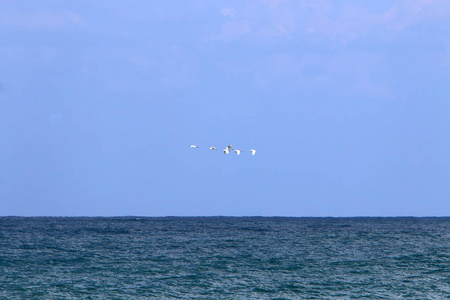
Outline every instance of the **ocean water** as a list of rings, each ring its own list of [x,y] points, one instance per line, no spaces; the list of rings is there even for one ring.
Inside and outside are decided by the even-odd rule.
[[[0,299],[450,299],[450,218],[315,218],[209,217],[187,218],[172,217],[162,218],[129,217],[123,218],[35,218],[1,217],[0,222]]]

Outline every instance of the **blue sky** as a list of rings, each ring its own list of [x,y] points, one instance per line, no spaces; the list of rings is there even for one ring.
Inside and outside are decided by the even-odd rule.
[[[444,0],[354,1],[308,0],[216,1],[4,1],[0,5],[0,215],[43,216],[169,216],[250,215],[277,216],[450,216],[450,2]],[[222,149],[229,144],[244,151],[240,156],[207,150],[211,145]],[[255,156],[250,155],[250,148],[259,150]]]

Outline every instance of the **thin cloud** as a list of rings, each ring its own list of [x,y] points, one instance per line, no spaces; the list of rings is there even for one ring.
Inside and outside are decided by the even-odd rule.
[[[73,12],[40,12],[26,13],[15,11],[10,10],[8,11],[4,11],[0,13],[0,26],[4,26],[16,28],[29,29],[58,29],[65,28],[71,26],[84,26],[85,24],[81,16]]]
[[[226,17],[228,19],[222,23],[220,32],[207,39],[208,41],[212,41],[216,40],[221,41],[229,41],[237,39],[247,34],[251,33],[251,28],[249,19],[237,18],[236,10],[226,7],[228,8],[222,8],[220,12],[221,12],[222,16]]]
[[[445,17],[450,14],[450,3],[439,0],[405,0],[385,5],[363,5],[356,1],[307,0],[303,1],[268,1],[259,4],[247,3],[233,6],[230,10],[222,10],[221,27],[214,41],[221,42],[243,42],[265,46],[269,44],[263,55],[255,56],[252,60],[239,62],[239,73],[232,59],[224,60],[220,65],[232,76],[253,84],[256,89],[264,93],[285,91],[295,93],[320,93],[326,87],[341,95],[357,95],[367,97],[392,98],[401,90],[389,81],[392,57],[383,45],[396,45],[402,35],[403,31],[414,30],[416,25],[435,26],[448,23]],[[449,47],[450,41],[444,33],[435,37],[442,40],[442,45]],[[304,52],[309,46],[318,47],[320,53]]]
[[[222,15],[227,17],[234,18],[236,17],[236,11],[231,8],[222,8],[221,11]]]
[[[351,42],[369,35],[387,30],[396,32],[405,30],[416,24],[431,21],[448,16],[450,17],[450,3],[445,0],[404,0],[395,3],[381,12],[373,12],[357,1],[347,2],[338,2],[330,0],[293,1],[281,0],[267,0],[261,3],[244,3],[233,8],[227,7],[221,9],[221,15],[227,18],[223,20],[220,32],[215,35],[215,40],[229,41],[240,38],[245,35],[257,40],[259,38],[266,39],[283,37],[289,40],[297,38],[302,40],[309,35],[316,35],[325,37],[335,42],[344,43]],[[239,17],[236,11],[240,12]]]

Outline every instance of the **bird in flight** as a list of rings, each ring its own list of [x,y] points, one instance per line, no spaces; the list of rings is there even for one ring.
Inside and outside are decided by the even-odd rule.
[[[233,149],[231,144],[224,149],[223,148],[223,152],[224,154],[228,154],[231,152],[229,151],[233,151],[238,155],[240,155],[242,151],[237,149]],[[254,155],[256,154],[257,150],[253,149],[250,149],[251,154]],[[219,150],[216,147],[212,146],[208,148],[211,150]],[[194,145],[190,145],[191,148],[199,148],[198,146]]]

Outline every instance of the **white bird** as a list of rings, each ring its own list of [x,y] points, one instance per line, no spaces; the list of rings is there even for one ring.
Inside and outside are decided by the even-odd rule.
[[[198,146],[194,145],[190,145],[191,148],[198,148]]]
[[[256,152],[258,152],[254,149],[252,149],[250,150],[252,155],[255,155]]]
[[[236,149],[234,150],[237,155],[240,155],[241,151],[242,150],[238,150]]]
[[[211,147],[208,149],[213,150],[217,150],[217,148],[215,147]]]
[[[224,151],[224,154],[229,154],[229,150],[230,149],[226,148],[222,151]]]

